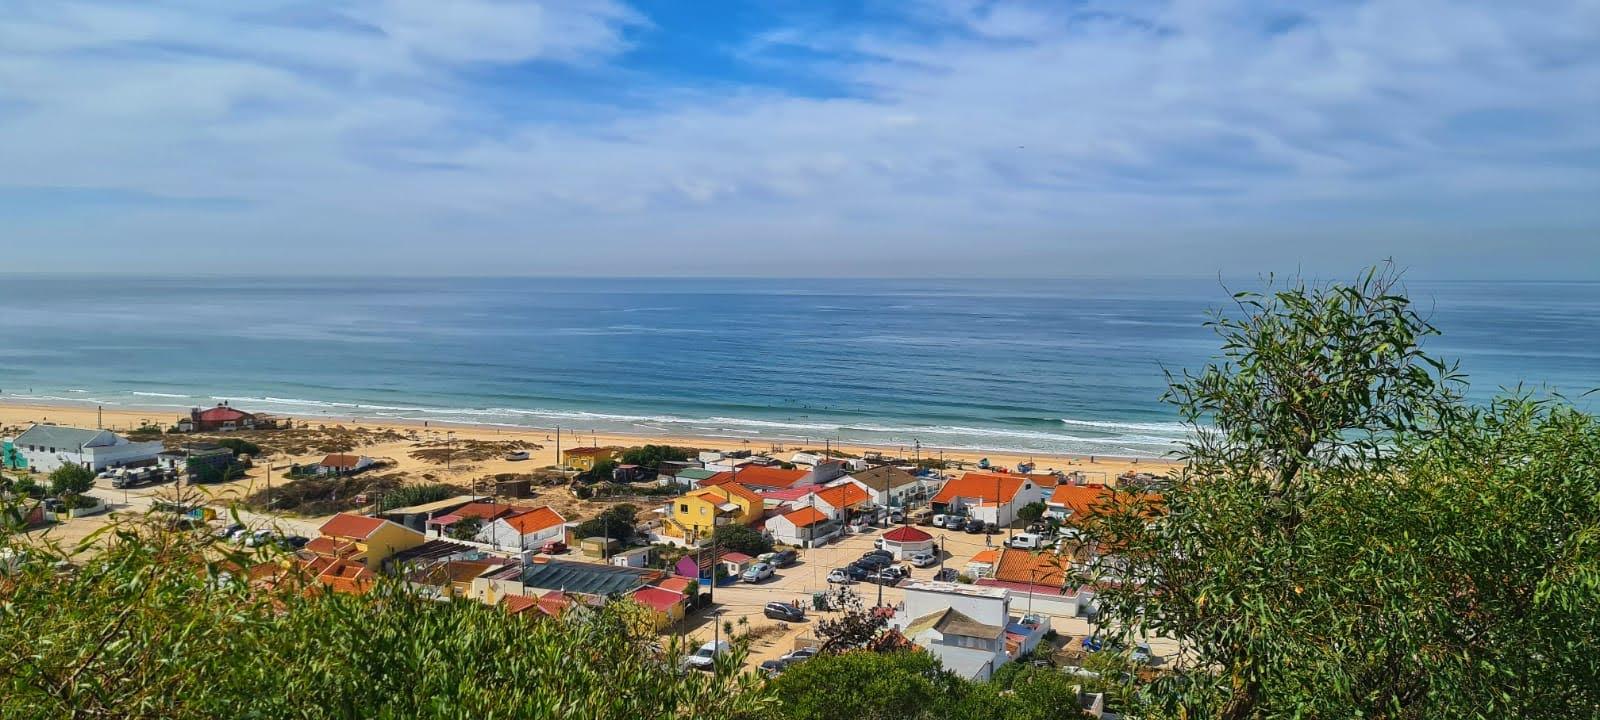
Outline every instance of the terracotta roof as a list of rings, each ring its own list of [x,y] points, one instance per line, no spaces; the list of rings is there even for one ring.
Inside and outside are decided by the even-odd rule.
[[[538,600],[536,597],[517,595],[508,595],[503,598],[501,604],[507,613],[513,615],[522,613],[538,606]]]
[[[784,469],[780,467],[768,466],[745,465],[739,467],[736,473],[729,473],[737,482],[748,486],[777,489],[791,487],[810,474],[809,470],[795,469]]]
[[[999,549],[986,549],[975,554],[968,563],[976,563],[993,565],[998,559],[999,555]]]
[[[659,612],[667,612],[672,606],[682,603],[684,599],[683,594],[655,586],[647,586],[637,590],[632,594],[635,600]]]
[[[223,422],[231,420],[235,421],[253,417],[251,414],[228,406],[219,405],[214,407],[194,413],[202,422]]]
[[[731,482],[726,482],[711,486],[705,486],[688,494],[691,497],[699,497],[717,502],[728,500],[735,496],[740,497],[750,503],[753,509],[759,510],[763,502],[762,497],[743,485]]]
[[[362,458],[361,456],[349,454],[328,454],[318,464],[323,467],[328,467],[342,469],[352,469],[356,467]]]
[[[442,521],[453,516],[458,519],[471,518],[477,518],[486,522],[498,518],[526,511],[527,509],[509,505],[489,502],[475,502],[463,506],[438,519]]]
[[[817,497],[837,509],[847,508],[870,500],[870,495],[859,486],[852,482],[847,482],[843,484],[823,489],[815,493]]]
[[[813,507],[806,507],[787,513],[783,516],[796,527],[808,527],[814,524],[829,520],[828,516]]]
[[[339,513],[322,525],[320,531],[324,536],[366,539],[389,521],[381,519],[346,513]]]
[[[1071,511],[1073,516],[1082,517],[1092,514],[1091,507],[1102,503],[1113,494],[1105,485],[1096,484],[1079,486],[1062,484],[1056,487],[1049,499],[1049,504],[1060,505]]]
[[[932,535],[926,532],[911,526],[902,526],[884,533],[882,537],[887,541],[903,543],[910,542],[924,542],[932,540]]]
[[[346,554],[355,550],[354,543],[327,536],[323,536],[311,540],[302,549],[322,556],[334,556]]]
[[[452,582],[468,582],[482,575],[492,568],[500,567],[501,563],[481,561],[450,561],[445,564],[445,573]]]
[[[539,597],[537,601],[537,605],[541,613],[552,616],[558,616],[568,603],[568,599],[565,594],[559,591],[552,590],[544,595]]]
[[[932,500],[933,503],[948,504],[958,497],[970,500],[981,500],[994,503],[998,491],[1000,502],[1010,503],[1023,485],[1025,477],[1011,474],[994,474],[967,472],[962,477],[947,481]]]
[[[1063,574],[1061,566],[1066,560],[1052,553],[1035,554],[1024,550],[1006,548],[1001,550],[999,558],[990,574],[991,578],[998,581],[1033,584],[1058,588],[1063,585]]]
[[[564,523],[565,519],[556,511],[546,506],[535,509],[502,519],[520,534],[525,535],[532,534]]]
[[[655,583],[656,587],[686,595],[689,584],[694,581],[688,578],[677,576],[670,576]]]
[[[360,594],[367,592],[371,588],[376,576],[372,571],[359,564],[339,559],[332,564],[319,575],[317,579],[337,592]]]
[[[748,562],[753,559],[752,556],[743,553],[735,552],[724,552],[719,560],[738,563]]]

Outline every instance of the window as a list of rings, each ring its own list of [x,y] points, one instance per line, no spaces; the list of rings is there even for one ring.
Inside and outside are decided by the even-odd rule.
[[[689,508],[687,504],[680,504],[679,508],[680,512],[686,514],[689,512]]]
[[[700,509],[700,514],[703,515],[707,514],[707,509],[704,505]]]

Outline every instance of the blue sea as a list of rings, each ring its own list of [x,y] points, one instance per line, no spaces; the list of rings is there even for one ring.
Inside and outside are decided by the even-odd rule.
[[[1165,369],[1200,368],[1217,350],[1217,340],[1202,324],[1207,310],[1228,300],[1218,280],[951,280],[219,278],[178,276],[158,279],[103,276],[13,276],[0,278],[0,397],[173,411],[225,400],[247,409],[310,417],[422,420],[819,444],[825,439],[892,446],[1151,456],[1166,453],[1184,431],[1161,401]],[[1407,290],[1444,334],[1428,343],[1434,353],[1461,361],[1479,401],[1517,382],[1574,396],[1600,386],[1600,283],[1432,283],[1410,282]]]

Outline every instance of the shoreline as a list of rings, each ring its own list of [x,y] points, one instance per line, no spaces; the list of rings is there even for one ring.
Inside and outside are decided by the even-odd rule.
[[[643,432],[584,431],[562,426],[561,443],[563,450],[582,445],[627,446],[666,444],[712,450],[742,450],[785,454],[803,450],[819,450],[831,446],[835,451],[858,456],[869,452],[912,459],[919,451],[906,445],[817,438],[809,440],[726,436],[716,437],[674,432],[647,433]],[[166,428],[186,413],[170,406],[105,405],[94,400],[49,402],[0,396],[0,426],[24,426],[32,421],[94,427],[99,412],[106,428],[123,433],[138,426],[143,419]],[[365,417],[347,414],[270,413],[306,426],[343,426],[456,434],[462,440],[526,440],[543,446],[534,456],[537,467],[542,457],[555,464],[555,428],[503,423]],[[1113,476],[1129,469],[1168,470],[1179,464],[1169,457],[1036,452],[1015,450],[959,448],[922,444],[919,452],[922,459],[938,458],[970,465],[987,458],[995,466],[1012,467],[1031,460],[1038,470],[1081,470]],[[242,410],[258,410],[252,406],[241,405]]]

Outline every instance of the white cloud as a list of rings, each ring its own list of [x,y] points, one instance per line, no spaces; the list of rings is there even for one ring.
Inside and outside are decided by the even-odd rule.
[[[809,68],[851,93],[826,99],[765,87],[652,83],[647,70],[604,71],[634,44],[666,30],[619,3],[395,2],[326,3],[23,3],[0,11],[0,186],[113,189],[161,198],[231,198],[222,208],[158,207],[104,214],[38,213],[15,227],[25,237],[97,241],[205,263],[218,237],[246,240],[211,264],[229,270],[242,258],[289,270],[282,248],[402,271],[583,271],[636,271],[783,271],[833,256],[835,273],[907,268],[949,273],[1205,272],[1242,262],[1277,264],[1311,258],[1357,263],[1392,254],[1409,263],[1450,265],[1458,240],[1534,272],[1541,238],[1560,248],[1600,227],[1591,199],[1600,188],[1600,42],[1582,29],[1600,26],[1595,2],[1519,4],[1392,0],[1311,5],[1188,1],[1061,5],[948,0],[914,5],[907,26],[781,27],[745,44],[745,62],[797,71],[793,48],[827,60]],[[528,80],[485,82],[479,70],[531,62],[565,64],[630,86],[620,107]],[[65,256],[42,251],[32,266],[52,268]],[[517,98],[517,112],[484,100]],[[449,240],[443,260],[429,241]]]

